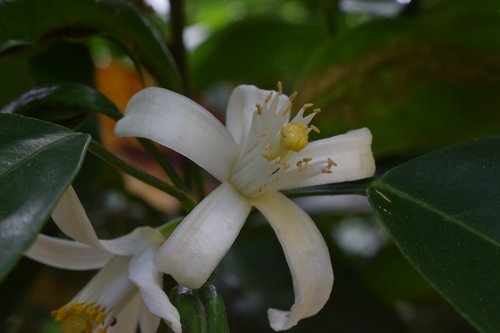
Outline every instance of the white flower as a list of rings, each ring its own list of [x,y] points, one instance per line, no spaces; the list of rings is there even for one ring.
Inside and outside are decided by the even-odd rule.
[[[52,313],[53,317],[61,324],[63,333],[118,333],[135,332],[138,323],[142,333],[155,333],[161,318],[164,319],[174,332],[182,333],[179,314],[161,288],[162,274],[156,269],[153,259],[155,254],[165,239],[158,229],[147,227],[138,228],[123,237],[110,240],[99,240],[72,186],[63,195],[51,215],[61,231],[76,241],[54,238],[40,234],[25,255],[35,260],[58,268],[80,270],[102,268],[84,288],[67,304]]]
[[[289,97],[283,95],[280,82],[277,91],[265,91],[249,85],[238,86],[231,95],[227,109],[226,128],[209,112],[191,100],[174,92],[158,88],[148,88],[136,94],[128,104],[124,118],[119,121],[115,130],[117,135],[143,137],[156,141],[188,157],[216,177],[222,184],[205,198],[183,221],[160,249],[156,259],[159,269],[172,276],[181,284],[191,288],[199,288],[209,277],[233,243],[253,205],[266,217],[282,245],[293,279],[295,302],[290,311],[268,309],[270,324],[274,330],[284,330],[296,325],[299,320],[316,314],[329,298],[333,283],[333,274],[329,253],[322,236],[309,216],[298,206],[277,190],[353,180],[373,176],[375,167],[371,147],[371,132],[367,129],[361,129],[338,136],[309,143],[308,133],[319,129],[309,124],[319,108],[305,116],[305,111],[313,105],[305,104],[293,119],[289,118],[295,93]]]

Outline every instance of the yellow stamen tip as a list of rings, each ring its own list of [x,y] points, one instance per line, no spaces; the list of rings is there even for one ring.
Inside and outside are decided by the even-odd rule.
[[[282,127],[281,131],[281,135],[280,142],[281,146],[289,150],[296,152],[300,152],[308,143],[308,135],[306,127],[302,123],[296,122],[291,122]]]
[[[261,105],[260,104],[256,104],[257,111],[258,115],[261,115],[263,113],[263,109]]]
[[[61,331],[64,333],[82,333],[87,332],[89,331],[88,326],[89,326],[88,319],[81,315],[76,314],[72,314],[62,320],[60,324],[61,326]]]

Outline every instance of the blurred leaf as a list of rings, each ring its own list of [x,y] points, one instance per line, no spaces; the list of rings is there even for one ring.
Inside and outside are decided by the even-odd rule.
[[[498,223],[500,212],[500,135],[487,138],[469,141],[422,156],[390,171],[373,183],[369,189],[369,197],[373,206],[404,255],[457,310],[482,332],[498,332],[500,328],[500,281],[498,277],[500,273],[500,227]]]
[[[1,190],[0,195],[0,263],[0,279],[5,276],[35,237],[65,189],[69,186],[79,169],[84,157],[91,136],[84,134],[72,132],[65,128],[34,119],[12,114],[0,113],[0,186]]]
[[[143,63],[146,67],[155,77],[161,85],[175,90],[180,87],[178,75],[167,48],[152,25],[139,12],[130,1],[122,0],[74,0],[70,1],[58,0],[49,0],[41,2],[36,0],[0,0],[0,52],[14,52],[25,46],[32,46],[41,42],[60,39],[79,40],[97,34],[101,34],[117,42],[129,51],[133,59]]]
[[[234,83],[250,83],[264,87],[275,86],[278,80],[282,80],[284,84],[295,81],[297,71],[302,68],[305,55],[325,38],[325,34],[320,26],[301,24],[293,24],[269,18],[251,18],[228,25],[211,36],[193,52],[191,60],[192,68],[192,81],[198,91],[206,88],[217,82],[226,81]]]
[[[56,85],[41,87],[28,91],[20,97],[4,107],[0,112],[15,113],[57,123],[67,127],[71,127],[79,123],[86,114],[91,113],[105,113],[116,119],[122,116],[116,106],[105,97],[93,89],[84,85],[73,83],[63,85]]]
[[[371,21],[345,33],[324,47],[310,63],[299,89],[299,102],[312,102],[325,110],[315,120],[321,122],[322,136],[328,136],[355,127],[368,126],[374,134],[374,151],[378,154],[389,155],[425,151],[465,139],[495,133],[500,117],[497,111],[500,107],[500,42],[497,37],[500,33],[500,2],[487,0],[475,2],[459,0],[453,0],[434,7],[415,19],[398,19]]]

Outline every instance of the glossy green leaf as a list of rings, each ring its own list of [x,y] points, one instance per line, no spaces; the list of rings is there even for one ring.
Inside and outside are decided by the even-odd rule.
[[[293,83],[298,71],[303,68],[304,60],[311,50],[327,37],[322,27],[308,24],[293,24],[274,19],[260,18],[258,19],[248,19],[230,24],[210,37],[193,52],[191,59],[192,70],[191,74],[193,83],[197,89],[204,89],[216,83],[249,83],[264,87],[275,87],[277,81],[281,80],[285,85]]]
[[[466,318],[482,332],[496,332],[500,330],[500,250],[500,135],[481,139],[469,141],[421,156],[390,171],[373,183],[369,189],[369,197],[374,208],[404,255],[449,302]]]
[[[131,1],[121,0],[74,0],[70,1],[58,0],[49,0],[41,2],[36,0],[0,0],[0,52],[15,52],[24,47],[35,45],[42,42],[60,39],[81,40],[87,37],[98,34],[117,42],[129,52],[133,59],[141,63],[151,72],[161,85],[174,89],[179,89],[180,85],[178,74],[169,52],[153,26],[137,9]]]
[[[12,114],[0,113],[0,254],[0,279],[5,276],[32,241],[48,217],[51,211],[64,191],[70,184],[78,171],[83,160],[90,138],[88,134],[75,133],[59,126],[34,119]]]
[[[104,96],[93,89],[85,85],[70,83],[71,84],[46,86],[33,89],[27,92],[20,97],[4,107],[0,112],[15,113],[57,123],[67,127],[71,127],[79,123],[86,114],[91,113],[103,113],[108,115],[117,120],[121,115],[117,107]]]
[[[298,104],[312,102],[324,111],[314,119],[321,124],[321,136],[328,136],[357,127],[368,126],[374,135],[374,152],[379,155],[392,155],[414,153],[434,149],[463,140],[496,133],[500,116],[496,110],[500,108],[500,82],[497,78],[500,74],[500,43],[497,37],[500,33],[500,5],[498,1],[484,0],[476,1],[452,0],[430,9],[413,19],[403,18],[370,21],[346,32],[323,47],[310,62],[299,88]]]

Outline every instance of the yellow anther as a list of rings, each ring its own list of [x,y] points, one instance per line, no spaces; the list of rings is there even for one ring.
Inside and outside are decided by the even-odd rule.
[[[93,316],[97,311],[97,309],[93,306],[87,306],[86,310],[85,311],[88,315]]]
[[[101,324],[104,323],[105,317],[105,313],[102,311],[101,311],[96,314],[95,319],[96,322]]]
[[[293,101],[297,96],[299,94],[296,92],[292,93],[289,97],[289,99],[292,103]]]
[[[280,155],[279,157],[278,155],[275,160],[275,163],[278,164],[280,163],[281,159]]]
[[[105,328],[102,328],[98,329],[97,333],[106,333],[106,329]]]
[[[307,109],[312,107],[314,105],[311,103],[307,103],[305,104],[304,104],[302,108],[305,110],[307,110]]]
[[[85,306],[83,304],[79,303],[76,303],[72,304],[70,311],[75,314],[79,314],[83,312],[85,310]]]
[[[302,161],[298,161],[296,165],[299,171],[300,172],[306,169],[307,164],[304,161],[300,160]]]
[[[313,160],[311,159],[313,158],[305,157],[307,158],[303,158],[303,161],[307,163]]]
[[[325,168],[320,171],[323,173],[331,174],[332,172],[332,170]]]
[[[279,95],[281,96],[283,92],[282,82],[280,81],[278,81],[277,84],[277,90]]]
[[[270,91],[266,97],[265,99],[265,103],[269,103],[270,99],[271,100],[273,93],[273,91]]]
[[[271,142],[270,144],[269,142],[265,144],[264,148],[265,150],[269,150],[271,146]]]
[[[286,162],[282,163],[282,166],[285,170],[289,168],[290,166],[290,164]]]
[[[322,110],[320,108],[316,108],[312,110],[314,111],[312,112],[316,113],[320,113]]]
[[[334,166],[337,166],[337,163],[335,162],[330,158],[328,158],[328,169],[329,169]]]
[[[311,124],[310,126],[309,124],[309,128],[316,133],[320,133],[320,130],[315,126]]]
[[[281,146],[289,150],[296,152],[300,152],[308,143],[308,135],[306,127],[302,123],[296,122],[291,122],[282,127],[281,131],[281,135],[280,142]]]
[[[271,154],[267,153],[262,155],[266,160],[271,161],[273,158]]]
[[[256,104],[257,111],[258,115],[261,115],[263,113],[263,109],[261,105],[260,104]]]
[[[85,315],[71,314],[61,321],[60,326],[61,324],[61,331],[64,333],[82,333],[91,332],[92,328],[92,325],[88,323],[88,319]]]

